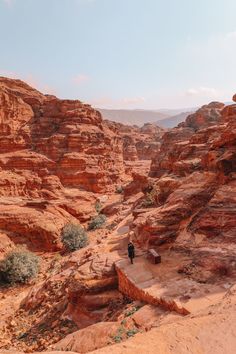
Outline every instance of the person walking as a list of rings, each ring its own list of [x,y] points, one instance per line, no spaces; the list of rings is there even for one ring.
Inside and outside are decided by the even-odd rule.
[[[131,264],[133,264],[133,260],[135,256],[135,248],[133,243],[132,242],[131,240],[128,244],[128,256],[130,259]]]

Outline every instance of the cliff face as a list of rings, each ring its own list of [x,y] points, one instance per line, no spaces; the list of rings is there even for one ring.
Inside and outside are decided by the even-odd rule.
[[[229,342],[216,343],[215,338],[234,322],[233,309],[236,293],[232,286],[236,279],[235,246],[236,221],[236,104],[226,107],[219,103],[211,103],[187,118],[186,122],[167,132],[148,124],[140,128],[103,121],[99,113],[78,101],[60,100],[53,96],[45,96],[20,81],[0,78],[0,260],[18,244],[24,244],[41,255],[41,268],[37,277],[28,284],[2,288],[0,295],[0,347],[5,350],[21,350],[27,352],[50,350],[73,350],[82,354],[100,347],[103,353],[111,351],[111,347],[103,348],[108,345],[127,340],[139,332],[134,339],[113,349],[117,353],[134,352],[135,339],[139,349],[164,352],[177,347],[180,354],[186,349],[186,343],[194,342],[200,349],[207,346],[211,335],[205,340],[200,333],[212,332],[214,337],[209,345],[209,350],[234,353],[226,348]],[[60,233],[66,222],[84,223],[97,213],[97,201],[101,210],[108,218],[103,228],[88,232],[89,245],[72,253],[54,252],[61,250]],[[127,244],[131,238],[136,246],[134,263],[130,264],[127,254]],[[155,249],[161,257],[161,263],[153,264],[145,251],[150,247]],[[170,324],[170,333],[177,328],[177,336],[171,344],[166,338],[165,332]],[[146,333],[153,327],[165,330],[157,344],[156,333]],[[178,341],[185,322],[187,336]],[[225,311],[228,307],[229,322],[225,325]],[[233,324],[230,328],[229,341],[234,337]],[[133,181],[123,173],[132,170]],[[120,181],[129,183],[114,191]],[[148,338],[152,340],[152,345],[146,345]],[[151,156],[153,160],[148,174]]]
[[[123,172],[122,147],[122,140],[103,123],[100,113],[79,101],[60,100],[53,96],[44,96],[20,81],[1,78],[0,82],[1,108],[0,114],[1,118],[1,153],[8,154],[1,157],[1,164],[3,168],[8,166],[20,170],[35,170],[45,176],[50,174],[58,177],[64,187],[70,187],[83,188],[88,191],[99,192],[106,190],[119,180],[119,174]],[[19,158],[11,152],[27,149]]]
[[[184,175],[196,171],[200,166],[201,162],[201,158],[206,152],[207,146],[207,142],[210,141],[210,136],[214,137],[219,134],[222,128],[218,123],[220,122],[222,110],[224,106],[224,104],[218,102],[214,102],[207,105],[205,105],[195,113],[188,116],[185,122],[165,133],[162,138],[162,142],[159,153],[152,159],[150,174],[151,177],[159,177],[166,173],[172,172],[179,175]]]
[[[201,244],[206,246],[213,236],[215,245],[222,242],[235,243],[236,195],[236,105],[226,106],[219,103],[213,103],[201,109],[187,118],[186,122],[164,134],[160,152],[152,161],[150,173],[152,208],[136,211],[137,218],[134,222],[134,229],[138,240],[143,244],[154,244],[158,245],[176,240],[174,244],[193,244],[199,238]]]
[[[124,172],[122,149],[122,139],[105,125],[100,114],[89,106],[76,100],[61,100],[53,96],[44,95],[21,81],[4,78],[0,78],[0,195],[1,199],[0,214],[0,226],[3,231],[11,234],[11,238],[19,241],[23,237],[22,242],[31,242],[33,246],[45,249],[56,249],[60,247],[57,241],[61,229],[66,222],[71,221],[75,222],[88,220],[96,198],[90,193],[108,192],[114,189]]]
[[[110,121],[106,121],[107,125],[122,138],[123,142],[123,156],[125,161],[147,160],[151,160],[159,151],[160,143],[161,138],[164,133],[164,129],[159,127],[154,124],[145,123],[143,127],[134,126],[130,126]]]

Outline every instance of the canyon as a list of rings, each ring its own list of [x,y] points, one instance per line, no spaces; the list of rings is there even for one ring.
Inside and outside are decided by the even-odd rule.
[[[228,105],[218,102],[212,102],[198,109],[176,127],[167,130],[148,123],[142,127],[126,125],[103,119],[100,112],[77,100],[62,100],[52,95],[44,95],[22,81],[0,77],[0,261],[12,250],[24,247],[41,257],[41,269],[37,278],[28,283],[10,287],[0,283],[0,353],[35,353],[39,352],[58,353],[68,352],[75,353],[180,353],[234,354],[236,344],[236,333],[233,325],[236,319],[236,241],[236,103]],[[61,238],[62,229],[69,222],[87,229],[89,222],[99,214],[106,215],[106,223],[99,229],[88,231],[89,245],[73,252],[65,252]],[[129,239],[134,242],[136,255],[132,266],[127,258],[127,246]],[[156,250],[163,261],[159,264],[152,264],[147,257],[148,249]]]

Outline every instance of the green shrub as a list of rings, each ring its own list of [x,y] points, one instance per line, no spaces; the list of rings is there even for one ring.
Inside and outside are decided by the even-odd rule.
[[[138,306],[134,306],[134,307],[125,313],[125,317],[127,317],[131,316],[142,307]]]
[[[85,231],[81,226],[70,223],[67,223],[62,230],[61,234],[61,238],[62,242],[67,250],[72,251],[74,251],[82,248],[88,245],[88,237]]]
[[[0,270],[1,278],[4,282],[9,283],[27,283],[31,279],[37,276],[40,268],[40,258],[33,253],[24,250],[22,251],[14,251],[8,254],[4,260],[0,264]]]
[[[153,192],[149,192],[151,193],[146,193],[145,198],[142,202],[142,207],[146,208],[151,207],[155,205],[155,197]]]
[[[98,214],[99,214],[102,208],[102,205],[100,201],[96,201],[95,205],[95,209]]]
[[[127,337],[130,338],[128,337],[133,337],[134,335],[138,333],[138,329],[134,328],[133,329],[129,329],[126,333]]]
[[[121,194],[122,194],[124,190],[123,186],[117,186],[116,189],[116,193]]]
[[[118,343],[122,341],[123,340],[123,336],[125,331],[123,327],[119,327],[116,334],[115,334],[112,338],[115,343]]]
[[[88,225],[88,230],[93,230],[101,228],[105,223],[106,221],[106,216],[102,214],[100,214],[98,215],[91,219],[91,220]]]

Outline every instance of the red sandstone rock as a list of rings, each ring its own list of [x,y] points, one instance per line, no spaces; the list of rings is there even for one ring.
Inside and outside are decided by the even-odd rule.
[[[0,79],[1,109],[0,114],[2,123],[0,131],[1,153],[10,153],[18,150],[29,149],[27,158],[21,162],[16,153],[9,161],[12,165],[11,169],[15,168],[21,171],[27,169],[44,168],[48,169],[48,173],[57,175],[64,186],[82,188],[93,191],[107,190],[109,186],[119,180],[119,174],[122,173],[123,165],[121,152],[122,148],[121,139],[109,129],[102,121],[100,113],[94,110],[88,105],[84,105],[80,101],[60,100],[53,96],[44,96],[19,80],[4,79]],[[42,166],[36,159],[42,159]],[[4,165],[5,170],[8,165]]]
[[[114,238],[107,240],[107,245],[103,246],[103,238],[108,236],[108,230],[91,234],[92,245],[69,256],[63,256],[63,260],[52,262],[47,274],[40,274],[40,283],[26,287],[26,296],[18,313],[10,312],[16,318],[9,320],[8,325],[14,347],[24,348],[24,340],[18,339],[22,332],[28,330],[25,338],[31,343],[37,338],[37,345],[26,350],[44,350],[49,347],[43,336],[53,332],[54,340],[58,341],[70,331],[85,327],[101,321],[114,321],[125,299],[117,289],[117,276],[113,263],[125,254],[127,229],[133,226],[132,239],[142,246],[175,247],[181,249],[177,256],[169,250],[164,255],[159,274],[156,268],[149,272],[146,260],[138,248],[134,266],[129,264],[127,259],[123,260],[124,270],[120,276],[119,288],[124,294],[154,304],[165,304],[167,308],[184,313],[182,309],[188,308],[194,287],[200,287],[201,282],[213,282],[216,274],[225,287],[229,286],[227,276],[236,277],[235,258],[235,179],[236,105],[223,108],[214,104],[188,120],[187,125],[172,130],[164,134],[162,145],[152,164],[151,173],[152,179],[140,173],[127,188],[127,193],[133,196],[123,204],[133,203],[138,208],[133,212],[135,219],[132,225],[132,215],[127,215],[131,208],[121,211],[120,218],[127,217],[115,232]],[[95,111],[78,101],[59,100],[52,96],[44,96],[21,82],[2,79],[1,83],[2,103],[7,102],[7,110],[0,110],[3,124],[2,146],[0,153],[0,227],[3,232],[0,236],[4,241],[3,252],[14,243],[25,243],[34,249],[55,251],[60,248],[60,229],[68,222],[88,221],[85,208],[90,205],[89,213],[93,214],[96,198],[87,191],[110,191],[120,180],[119,171],[123,172],[122,137],[107,127]],[[91,328],[78,333],[77,345],[69,336],[62,345],[76,345],[85,349],[86,333],[95,333]],[[152,208],[139,207],[141,190],[153,192],[154,204]],[[130,349],[123,344],[119,352],[132,352],[142,345],[144,352],[150,349],[141,334],[137,334],[138,345]],[[161,348],[155,342],[159,332],[149,336],[156,350],[163,352],[168,346],[164,331]],[[104,345],[107,331],[101,324],[101,337],[97,338],[96,345]],[[134,315],[141,328],[145,328],[145,311],[143,316]],[[15,123],[11,126],[7,111],[14,115],[13,103],[16,107]],[[171,345],[182,353],[183,347],[177,338]],[[181,251],[185,264],[176,281],[177,269],[181,270],[180,265]],[[210,304],[207,284],[204,288],[204,301]],[[198,295],[191,305],[196,309],[201,300]],[[33,321],[21,327],[26,317]],[[150,134],[150,127],[144,127],[144,134]],[[191,254],[191,263],[186,263],[187,254]],[[225,319],[220,313],[221,329]],[[196,327],[194,323],[192,331],[195,339]],[[9,140],[6,134],[8,128],[11,135]],[[109,347],[98,352],[112,351]],[[66,328],[64,323],[68,323],[72,326]],[[8,348],[11,343],[2,343]],[[98,236],[102,236],[95,247]],[[183,326],[177,324],[173,330]],[[184,332],[181,328],[177,336]],[[170,266],[172,258],[175,265]],[[186,329],[192,324],[187,322]],[[216,290],[213,296],[219,296]],[[82,187],[88,192],[81,192]],[[79,207],[81,202],[85,209]]]
[[[236,147],[236,114],[235,105],[228,106],[223,109],[224,105],[216,103],[206,106],[186,120],[186,123],[164,134],[160,152],[152,161],[150,176],[157,179],[153,185],[155,204],[159,199],[159,208],[140,212],[135,210],[136,219],[134,223],[134,228],[137,239],[141,244],[151,243],[158,244],[165,242],[171,242],[183,234],[184,229],[193,235],[200,234],[210,237],[214,236],[214,240],[229,242],[234,242],[236,211],[235,197]],[[168,192],[161,183],[162,178],[173,178],[176,182]],[[196,132],[191,129],[185,126],[192,126]]]
[[[134,172],[132,176],[133,179],[131,183],[130,183],[125,187],[124,192],[125,199],[126,199],[132,195],[140,192],[144,189],[148,187],[148,178],[147,176],[136,172],[136,173]]]
[[[42,203],[41,204],[36,202],[25,206],[14,205],[0,205],[0,228],[6,230],[11,233],[11,240],[17,244],[27,244],[31,250],[49,250],[51,251],[59,249],[61,245],[59,238],[61,229],[68,222],[78,223],[78,221],[65,211],[59,207],[55,207]]]
[[[206,236],[216,238],[226,243],[229,242],[235,242],[236,224],[236,180],[230,182],[225,185],[219,186],[213,197],[210,201],[194,218],[189,227],[191,232],[205,234]]]
[[[7,253],[13,250],[15,246],[14,244],[6,234],[0,233],[1,244],[0,247],[0,260],[4,258]]]
[[[216,124],[220,120],[221,116],[221,112],[224,107],[224,104],[219,102],[211,102],[210,104],[206,105],[203,106],[194,113],[190,115],[187,117],[185,122],[180,124],[179,126],[190,127],[196,130]]]
[[[121,136],[123,141],[123,156],[125,161],[146,160],[150,160],[158,153],[160,145],[160,141],[163,134],[165,130],[155,125],[147,123],[142,127],[125,125],[121,123],[106,121],[106,123],[110,128]]]
[[[19,80],[0,78],[0,195],[2,203],[0,212],[1,228],[7,232],[11,232],[15,242],[19,240],[33,243],[34,247],[53,250],[60,247],[59,235],[61,229],[66,222],[77,222],[76,218],[83,222],[89,219],[95,211],[92,198],[86,201],[82,200],[78,192],[84,190],[91,192],[113,191],[124,173],[122,149],[122,139],[104,123],[100,114],[89,106],[77,100],[61,100],[53,96],[44,95],[23,82]],[[35,203],[28,208],[27,199],[34,199]],[[46,201],[50,203],[45,207],[39,206]]]
[[[70,282],[68,293],[68,306],[64,316],[68,317],[74,321],[80,329],[98,322],[103,321],[109,309],[109,307],[116,303],[118,305],[122,300],[122,295],[116,290],[117,284],[117,277],[114,265],[115,258],[112,254],[106,255],[107,254],[100,255],[98,254],[93,257],[87,262],[81,265],[77,273]]]
[[[89,326],[86,328],[73,333],[69,335],[53,346],[55,350],[66,351],[70,350],[79,353],[87,353],[90,351],[104,347],[108,345],[108,343],[112,341],[112,337],[115,336],[119,326],[119,322],[102,322]]]

